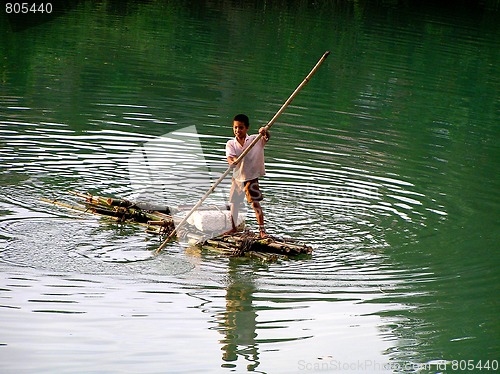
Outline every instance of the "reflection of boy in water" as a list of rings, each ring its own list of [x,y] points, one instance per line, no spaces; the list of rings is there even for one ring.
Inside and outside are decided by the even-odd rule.
[[[256,341],[257,313],[254,304],[254,298],[255,286],[252,279],[252,275],[256,268],[247,271],[231,262],[229,265],[228,274],[229,283],[226,289],[226,309],[221,315],[219,320],[220,326],[220,332],[225,336],[221,339],[223,354],[222,359],[226,362],[236,362],[240,356],[246,360],[247,367],[247,371],[254,371],[259,365],[259,358],[258,345]],[[223,367],[236,369],[236,363],[234,364],[224,364]]]
[[[263,126],[258,130],[262,137],[245,156],[238,164],[234,164],[236,160],[258,135],[248,135],[247,132],[249,128],[249,120],[247,116],[243,114],[237,114],[233,120],[233,130],[235,138],[228,141],[226,145],[226,154],[227,160],[230,165],[234,165],[234,169],[230,195],[232,226],[231,232],[237,232],[236,225],[238,217],[239,207],[242,202],[245,194],[255,213],[261,237],[268,237],[265,231],[263,211],[260,202],[263,198],[262,194],[259,188],[258,178],[265,175],[264,154],[264,146],[270,138],[270,133]]]

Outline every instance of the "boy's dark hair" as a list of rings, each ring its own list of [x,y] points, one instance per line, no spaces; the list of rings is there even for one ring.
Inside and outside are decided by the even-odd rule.
[[[244,123],[245,127],[248,128],[249,126],[249,117],[244,114],[239,114],[234,117],[233,121],[236,121]]]

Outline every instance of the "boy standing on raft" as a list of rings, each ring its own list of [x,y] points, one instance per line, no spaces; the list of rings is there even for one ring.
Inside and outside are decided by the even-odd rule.
[[[245,195],[254,210],[259,227],[260,237],[264,238],[267,237],[265,229],[263,212],[260,202],[263,198],[262,194],[259,188],[258,178],[265,175],[264,154],[264,146],[270,138],[270,133],[263,126],[258,130],[262,137],[245,156],[238,164],[234,164],[236,160],[258,135],[248,135],[249,123],[249,118],[243,114],[237,114],[233,120],[233,130],[235,138],[228,141],[226,145],[226,155],[228,163],[234,167],[230,196],[232,227],[231,232],[237,232],[236,223],[238,218],[239,208]]]

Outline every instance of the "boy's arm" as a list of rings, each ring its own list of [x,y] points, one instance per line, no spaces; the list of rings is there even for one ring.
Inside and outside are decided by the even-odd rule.
[[[231,141],[228,141],[226,144],[226,155],[227,161],[230,166],[235,166],[234,161],[236,161],[237,157],[236,155],[235,157],[234,151],[231,145]]]
[[[237,165],[234,162],[236,161],[238,157],[234,156],[228,156],[227,159],[229,165],[233,166]]]

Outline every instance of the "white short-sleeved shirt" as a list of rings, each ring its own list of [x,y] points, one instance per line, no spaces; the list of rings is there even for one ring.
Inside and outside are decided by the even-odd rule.
[[[243,182],[258,178],[265,175],[264,152],[264,148],[266,141],[264,137],[262,137],[245,156],[238,165],[235,166],[233,173],[233,178],[238,181]],[[228,141],[226,145],[226,157],[239,157],[242,153],[252,142],[258,135],[247,135],[243,146],[237,141],[236,137]]]

